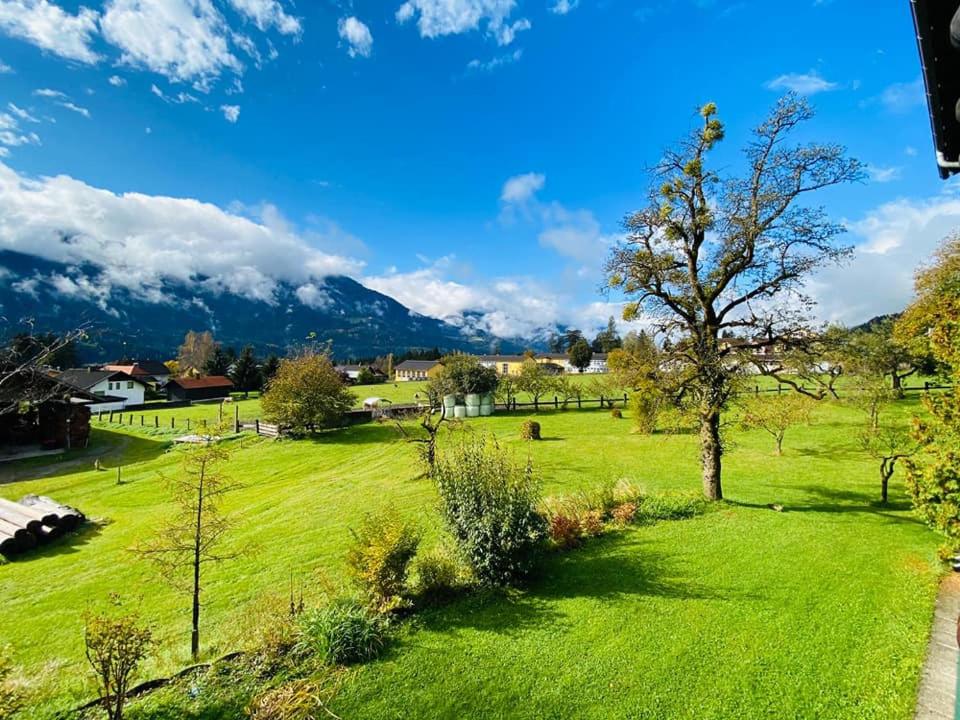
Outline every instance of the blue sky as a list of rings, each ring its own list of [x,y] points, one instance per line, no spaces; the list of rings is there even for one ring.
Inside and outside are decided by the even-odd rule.
[[[805,135],[844,144],[870,168],[870,181],[822,196],[834,217],[847,223],[859,251],[851,267],[826,273],[810,286],[825,318],[851,323],[900,308],[909,297],[910,271],[960,219],[960,198],[936,174],[908,3],[858,0],[657,0],[421,0],[378,2],[255,0],[56,0],[0,0],[0,217],[0,246],[68,260],[94,260],[110,268],[103,281],[151,292],[159,275],[221,274],[226,290],[269,297],[272,279],[313,287],[323,272],[345,272],[424,313],[452,319],[477,308],[495,333],[526,333],[558,321],[593,329],[618,307],[597,293],[604,248],[615,239],[622,215],[642,204],[648,168],[664,149],[693,126],[696,106],[714,100],[729,131],[716,160],[723,168],[738,169],[740,145],[780,94],[791,89],[808,96],[820,113]],[[87,238],[68,250],[51,241],[53,230],[67,228]]]

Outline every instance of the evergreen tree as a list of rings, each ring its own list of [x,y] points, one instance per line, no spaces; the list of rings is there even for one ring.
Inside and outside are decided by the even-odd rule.
[[[230,362],[227,356],[219,345],[217,345],[203,367],[204,374],[208,376],[222,376],[227,374]]]
[[[276,354],[271,353],[265,360],[261,368],[261,383],[265,385],[267,383],[275,376],[280,364],[280,360]]]
[[[259,389],[262,383],[262,379],[252,347],[248,345],[244,347],[234,365],[230,377],[237,389],[246,392]]]

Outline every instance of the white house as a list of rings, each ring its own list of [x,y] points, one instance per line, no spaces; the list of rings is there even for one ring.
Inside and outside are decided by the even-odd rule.
[[[92,412],[116,410],[121,410],[130,405],[143,404],[146,387],[145,382],[123,372],[105,370],[81,369],[69,369],[59,375],[58,379],[85,390],[103,399],[103,401],[88,404]]]

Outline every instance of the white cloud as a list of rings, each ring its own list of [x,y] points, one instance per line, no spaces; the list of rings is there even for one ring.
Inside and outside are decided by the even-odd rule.
[[[220,108],[226,120],[231,123],[235,123],[238,121],[240,114],[240,105],[221,105]]]
[[[121,62],[134,67],[142,67],[162,75],[173,81],[191,82],[200,89],[206,89],[223,71],[242,72],[243,66],[231,51],[228,39],[229,29],[222,15],[210,0],[109,0],[101,21],[102,30],[106,40],[122,50]]]
[[[17,147],[25,145],[40,145],[40,137],[34,132],[28,132],[21,129],[18,117],[9,113],[0,111],[0,146],[3,150],[2,155],[4,157],[9,156],[9,147]]]
[[[59,6],[46,0],[0,0],[0,32],[27,41],[46,51],[70,60],[91,64],[96,63],[100,58],[91,46],[97,32],[98,12],[81,6],[75,16],[65,11]]]
[[[836,83],[828,81],[822,77],[815,70],[808,73],[790,73],[781,75],[767,82],[766,87],[771,90],[788,90],[803,95],[812,95],[822,92],[835,90],[840,86]]]
[[[542,247],[550,248],[562,255],[581,263],[590,275],[596,275],[600,269],[600,264],[605,258],[618,237],[602,233],[600,224],[590,210],[568,210],[556,202],[543,208],[542,216],[547,226],[539,235],[539,242]]]
[[[543,189],[546,179],[544,174],[530,172],[510,177],[502,187],[500,198],[502,202],[510,204],[521,204],[527,202],[539,191]]]
[[[897,180],[901,177],[902,168],[898,167],[887,167],[871,165],[867,164],[866,169],[871,181],[879,183],[885,183]]]
[[[116,87],[121,87],[126,85],[126,80],[118,75],[112,75],[108,80],[109,84]]]
[[[33,91],[33,95],[41,97],[65,99],[68,97],[65,93],[48,88],[41,88]]]
[[[523,49],[517,49],[512,52],[503,54],[492,58],[486,61],[482,61],[478,59],[471,60],[467,65],[468,69],[484,72],[491,72],[500,67],[518,62],[521,58],[523,53]]]
[[[69,101],[64,101],[57,104],[65,108],[77,113],[87,118],[92,117],[88,109]]]
[[[939,195],[926,200],[900,199],[880,205],[858,220],[847,223],[856,241],[856,254],[848,265],[824,272],[809,285],[812,295],[819,300],[819,315],[826,320],[857,324],[877,315],[900,311],[911,301],[913,290],[913,275],[918,266],[929,259],[942,240],[960,227],[960,196],[956,188],[950,187]]]
[[[369,57],[372,51],[373,37],[367,25],[355,17],[341,18],[338,22],[338,34],[348,45],[348,54],[352,57]]]
[[[421,37],[432,38],[454,34],[459,34],[479,29],[483,22],[487,33],[495,38],[499,44],[504,45],[511,43],[517,32],[531,28],[529,20],[521,19],[510,24],[509,17],[517,5],[515,0],[408,0],[400,6],[395,15],[398,22],[404,23],[412,19],[418,14],[417,26]]]
[[[38,123],[41,121],[25,109],[23,109],[11,102],[9,102],[7,106],[9,110],[21,120],[34,123]]]
[[[155,84],[151,84],[150,92],[168,104],[200,103],[199,98],[184,91],[180,91],[174,95],[169,95]]]
[[[903,113],[925,104],[925,89],[922,77],[918,77],[915,81],[907,83],[896,83],[886,87],[879,97],[880,101],[887,110],[894,113]]]
[[[330,306],[333,301],[326,291],[315,283],[312,282],[303,284],[296,289],[295,294],[302,304],[315,309],[323,309]]]
[[[14,73],[14,69],[9,65],[0,60],[0,74],[10,74]]]
[[[300,286],[332,274],[359,274],[364,264],[353,259],[319,251],[280,218],[276,210],[266,205],[258,218],[242,215],[197,200],[131,193],[117,194],[66,176],[30,179],[0,162],[0,247],[67,263],[89,262],[104,268],[100,283],[111,288],[123,287],[149,300],[160,301],[160,282],[164,277],[191,286],[201,285],[215,291],[226,291],[273,302],[277,281],[284,280]]]
[[[579,3],[579,0],[557,0],[554,5],[549,8],[550,12],[559,15],[565,15],[578,7]]]
[[[274,26],[280,33],[290,35],[300,35],[302,28],[299,19],[287,14],[280,2],[276,0],[229,0],[231,5],[239,12],[246,17],[253,20],[259,30],[265,31]]]

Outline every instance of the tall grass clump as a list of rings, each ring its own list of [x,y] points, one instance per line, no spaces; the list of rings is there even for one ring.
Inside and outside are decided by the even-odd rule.
[[[501,448],[495,440],[482,437],[467,437],[439,458],[435,477],[440,497],[440,509],[446,525],[457,544],[458,549],[481,585],[508,586],[523,578],[533,567],[546,535],[546,520],[536,511],[540,501],[540,486],[535,477],[531,463],[520,465]]]
[[[301,638],[297,649],[304,654],[313,654],[330,664],[346,665],[368,661],[377,657],[386,645],[387,637],[387,624],[383,616],[352,600],[342,599],[323,607],[305,612],[300,619]]]
[[[386,511],[382,513],[367,515],[357,530],[352,530],[353,542],[347,554],[347,561],[350,574],[354,582],[373,608],[380,612],[388,612],[403,606],[410,564],[416,554],[420,541],[420,532],[416,526],[400,517],[395,511]]]

